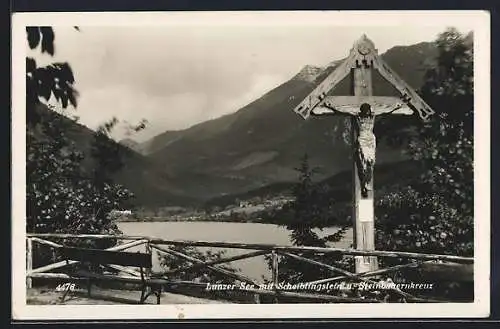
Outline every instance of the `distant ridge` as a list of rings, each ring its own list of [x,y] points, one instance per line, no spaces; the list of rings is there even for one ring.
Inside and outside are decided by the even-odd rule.
[[[184,194],[182,190],[176,187],[160,167],[148,158],[138,153],[127,147],[122,146],[119,151],[124,162],[124,166],[115,176],[116,181],[131,190],[136,196],[138,204],[145,206],[176,205],[189,205],[196,204],[198,201]],[[52,120],[55,118],[63,118],[69,125],[67,132],[69,139],[75,143],[75,147],[84,154],[85,158],[83,162],[83,170],[90,171],[92,168],[92,161],[90,161],[90,148],[95,132],[87,127],[67,118],[61,114],[48,108],[48,107],[42,104],[35,109],[44,120]],[[42,133],[37,132],[34,137],[42,139],[47,137]]]

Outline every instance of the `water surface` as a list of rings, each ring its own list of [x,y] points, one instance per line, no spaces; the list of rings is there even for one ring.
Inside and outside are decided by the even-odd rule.
[[[119,227],[125,235],[138,235],[165,239],[170,240],[184,240],[251,243],[286,245],[292,245],[290,238],[290,231],[283,227],[272,224],[250,223],[206,222],[119,222]],[[240,269],[240,273],[251,278],[260,280],[263,276],[269,279],[271,274],[263,256],[253,258],[241,260],[230,263],[233,267]],[[348,248],[352,242],[352,230],[348,230],[343,240],[335,244],[335,247]],[[231,256],[251,252],[251,250],[233,249],[225,249],[226,256]],[[325,236],[336,232],[339,228],[327,228],[322,231],[316,230],[319,236]],[[155,256],[154,270],[160,270],[159,261]],[[210,248],[213,250],[221,250],[218,248]],[[209,248],[200,248],[200,250],[206,250]]]

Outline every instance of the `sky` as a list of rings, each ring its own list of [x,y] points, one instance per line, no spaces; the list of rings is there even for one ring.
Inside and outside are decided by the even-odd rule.
[[[70,111],[80,118],[80,122],[93,129],[103,122],[115,116],[124,122],[136,123],[143,119],[148,121],[147,129],[132,137],[138,141],[143,141],[167,130],[180,130],[201,122],[234,112],[295,75],[306,64],[324,66],[331,62],[346,57],[355,40],[365,33],[373,41],[380,54],[395,45],[409,45],[424,41],[431,41],[448,26],[453,26],[465,33],[474,29],[468,20],[457,20],[450,22],[434,19],[406,22],[400,18],[392,23],[377,25],[352,24],[340,25],[319,19],[310,24],[292,19],[285,19],[273,21],[262,19],[242,24],[234,21],[213,23],[200,19],[181,24],[153,25],[123,24],[98,26],[79,24],[80,32],[67,25],[55,26],[55,54],[53,58],[36,54],[39,65],[55,61],[68,62],[73,69],[76,81],[75,87],[80,93],[77,109]],[[118,139],[126,137],[124,129],[118,128],[114,136]]]

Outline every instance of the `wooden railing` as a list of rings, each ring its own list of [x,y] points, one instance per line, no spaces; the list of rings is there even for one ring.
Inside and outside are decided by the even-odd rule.
[[[430,278],[444,277],[446,279],[459,282],[473,282],[473,258],[457,256],[408,252],[384,251],[369,251],[329,247],[288,246],[268,244],[253,244],[228,242],[169,240],[152,237],[139,236],[82,234],[78,235],[68,234],[27,234],[27,287],[31,288],[33,278],[68,280],[74,279],[69,275],[62,272],[55,273],[51,271],[76,263],[75,261],[61,261],[36,268],[32,268],[33,260],[33,243],[43,244],[56,249],[64,246],[49,239],[81,239],[116,239],[122,243],[106,250],[121,251],[143,245],[147,253],[152,254],[153,249],[159,253],[174,256],[189,262],[189,265],[155,274],[166,279],[182,272],[206,269],[216,272],[232,279],[251,284],[254,288],[246,288],[246,292],[254,295],[254,301],[258,303],[261,295],[271,296],[277,302],[279,298],[310,299],[323,302],[380,302],[380,300],[355,297],[344,297],[325,293],[297,292],[279,288],[279,263],[280,257],[287,257],[325,269],[337,275],[334,276],[302,283],[303,287],[345,280],[358,283],[377,284],[382,276],[406,269],[419,269],[421,273],[428,273]],[[332,264],[328,264],[306,257],[305,254],[332,254],[356,256],[375,256],[384,258],[411,259],[411,262],[363,273],[353,273]],[[242,274],[233,272],[223,268],[218,265],[268,254],[271,258],[271,269],[273,289],[258,289],[265,282],[259,282]],[[253,250],[244,254],[207,261],[195,258],[178,250],[173,250],[175,246]],[[131,268],[115,265],[106,265],[122,274],[115,277],[123,282],[139,282],[141,273]],[[413,295],[403,291],[396,286],[386,285],[385,288],[398,295],[406,302],[446,302],[446,300],[424,298]],[[173,284],[190,286],[206,287],[206,283],[201,283],[192,281],[172,280]]]

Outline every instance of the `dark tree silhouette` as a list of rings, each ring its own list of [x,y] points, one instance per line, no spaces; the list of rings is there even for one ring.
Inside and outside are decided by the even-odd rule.
[[[409,154],[422,165],[424,173],[410,184],[388,188],[385,194],[378,202],[376,208],[377,226],[376,249],[393,250],[474,256],[474,224],[473,137],[473,48],[471,35],[464,36],[454,29],[448,29],[437,37],[436,44],[439,52],[436,67],[429,70],[426,75],[426,82],[421,91],[422,95],[436,112],[432,120],[417,131],[410,140]],[[450,278],[450,282],[441,284],[431,294],[469,300],[473,299],[473,286],[467,283],[459,285]],[[394,259],[390,262],[386,259],[386,264],[402,263],[407,260]],[[411,278],[413,272],[403,274]]]
[[[53,97],[65,108],[70,104],[76,108],[78,93],[74,86],[75,81],[71,67],[68,63],[55,63],[42,67],[38,67],[35,59],[31,57],[26,57],[26,88],[27,114],[28,124],[36,124],[39,119],[39,114],[35,111],[36,107],[40,102],[40,97],[48,101]],[[55,39],[55,35],[52,27],[26,27],[28,45],[32,49],[40,48],[41,53],[46,53],[52,56],[56,53],[54,43]]]
[[[118,154],[109,151],[110,145],[117,144],[112,142],[108,135],[113,126],[106,122],[96,135],[92,145],[93,152],[91,156],[96,164],[94,177],[83,169],[84,154],[76,147],[69,134],[76,120],[60,114],[53,106],[44,104],[41,99],[48,101],[54,98],[64,109],[71,105],[76,107],[78,93],[74,87],[75,79],[69,63],[54,63],[44,67],[38,67],[34,58],[26,58],[26,66],[27,155],[27,232],[74,233],[119,233],[117,226],[109,214],[112,209],[128,207],[133,196],[128,190],[108,179],[113,172],[120,169],[121,160]],[[53,56],[55,52],[55,35],[51,27],[27,27],[27,45],[32,49],[40,48],[41,52]],[[117,242],[113,240],[97,241],[66,240],[61,242],[71,245],[85,245],[100,248],[109,247]],[[54,255],[38,245],[34,259],[35,264],[51,261]]]

